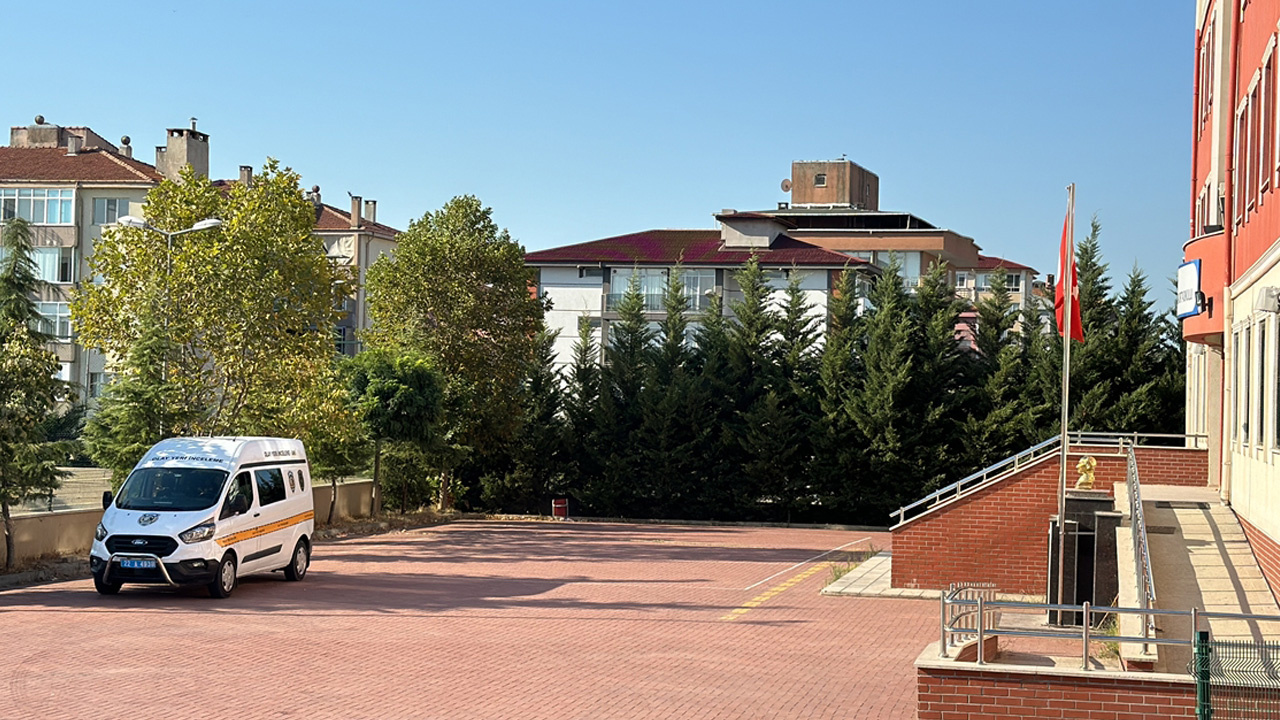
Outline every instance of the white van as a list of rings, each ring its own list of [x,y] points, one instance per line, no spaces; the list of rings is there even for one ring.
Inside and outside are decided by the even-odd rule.
[[[301,580],[309,567],[314,514],[310,472],[303,443],[295,439],[252,437],[168,438],[151,448],[130,474],[116,497],[104,492],[104,513],[91,548],[90,565],[98,593],[115,595],[123,583],[157,583],[169,585],[206,585],[212,597],[225,598],[235,589],[238,577],[281,570],[288,580]]]

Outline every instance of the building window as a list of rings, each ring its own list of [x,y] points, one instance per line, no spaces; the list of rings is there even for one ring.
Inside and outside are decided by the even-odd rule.
[[[579,278],[603,278],[604,273],[603,268],[599,267],[578,267]]]
[[[1236,114],[1233,153],[1238,160],[1231,167],[1233,192],[1232,205],[1233,221],[1237,224],[1241,223],[1243,218],[1243,199],[1246,194],[1240,183],[1241,175],[1240,166],[1246,163],[1246,158],[1242,155],[1241,150],[1244,145],[1244,134],[1246,130],[1247,103],[1242,103]]]
[[[338,354],[348,356],[355,356],[359,351],[359,342],[356,337],[354,328],[342,325],[334,327],[333,333],[336,350]]]
[[[116,223],[119,217],[129,214],[129,200],[125,198],[94,198],[93,225],[106,225]]]
[[[89,398],[100,398],[110,381],[110,376],[104,372],[90,372],[88,375],[88,385],[87,390]]]
[[[1232,440],[1238,440],[1240,436],[1240,416],[1239,412],[1240,400],[1240,374],[1239,370],[1241,362],[1240,353],[1240,334],[1237,330],[1232,336],[1232,355],[1233,361],[1231,365],[1232,381],[1231,406],[1232,430]]]
[[[1240,437],[1242,444],[1247,444],[1250,439],[1251,398],[1250,389],[1252,376],[1251,339],[1251,328],[1247,326],[1242,331],[1241,352],[1241,384],[1239,388],[1240,398],[1239,402],[1241,430]]]
[[[1259,137],[1259,157],[1258,170],[1260,175],[1259,182],[1259,204],[1263,201],[1261,193],[1270,188],[1274,161],[1273,154],[1275,131],[1274,73],[1272,55],[1268,55],[1265,60],[1262,72],[1260,102],[1261,123]]]
[[[1006,287],[1009,292],[1022,292],[1022,273],[1009,273],[1006,278]]]
[[[70,303],[62,302],[36,302],[37,311],[41,317],[37,327],[39,331],[51,336],[60,341],[69,341],[71,338]]]
[[[956,272],[956,280],[955,284],[957,289],[965,289],[970,287],[973,280],[972,274],[965,272]]]
[[[43,282],[64,284],[75,282],[75,248],[35,248],[33,254],[33,259],[36,264],[39,277]]]
[[[659,312],[663,310],[663,297],[667,284],[668,270],[664,268],[621,268],[612,270],[610,292],[606,299],[606,309],[615,310],[630,287],[632,275],[636,276],[641,294],[644,300],[644,308],[646,312]]]
[[[716,275],[715,270],[687,270],[683,272],[681,279],[684,286],[684,291],[689,300],[689,309],[697,311],[705,310],[710,305],[710,296],[715,293]]]
[[[1256,84],[1249,94],[1246,114],[1247,136],[1246,153],[1243,170],[1245,175],[1246,211],[1251,210],[1255,207],[1257,198],[1257,187],[1258,171],[1257,167],[1259,124],[1258,119],[1258,88]]]
[[[826,187],[827,181],[827,175],[824,173],[817,173],[814,177],[814,187]]]
[[[73,189],[18,188],[16,189],[0,189],[0,218],[5,220],[17,217],[34,224],[47,225],[68,225],[73,223]]]
[[[1212,105],[1215,56],[1214,49],[1215,23],[1210,23],[1203,37],[1200,52],[1199,122],[1201,131],[1208,119]]]
[[[1256,332],[1256,343],[1259,356],[1254,381],[1257,394],[1257,401],[1252,409],[1254,413],[1251,417],[1251,423],[1255,429],[1254,436],[1256,444],[1260,446],[1264,443],[1264,429],[1263,420],[1266,416],[1265,402],[1266,398],[1265,377],[1265,369],[1267,354],[1266,340],[1267,336],[1265,320],[1258,324]]]
[[[1280,326],[1277,329],[1277,336],[1276,349],[1272,356],[1275,365],[1275,369],[1271,374],[1274,379],[1275,384],[1272,397],[1273,401],[1272,415],[1273,425],[1273,449],[1280,449],[1280,377],[1276,377],[1280,372]],[[1198,376],[1196,381],[1199,382]]]

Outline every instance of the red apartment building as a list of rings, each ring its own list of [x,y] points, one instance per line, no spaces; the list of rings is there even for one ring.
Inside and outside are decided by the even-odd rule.
[[[1187,351],[1187,433],[1205,434],[1210,455],[1208,480],[1236,513],[1272,589],[1280,588],[1280,315],[1280,131],[1277,124],[1280,20],[1280,0],[1199,0],[1196,9],[1196,65],[1193,114],[1190,231],[1179,276],[1179,308]]]

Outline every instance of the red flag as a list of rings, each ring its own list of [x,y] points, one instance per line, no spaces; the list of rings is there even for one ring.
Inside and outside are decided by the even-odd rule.
[[[1054,304],[1055,314],[1060,335],[1064,335],[1064,289],[1069,287],[1071,302],[1071,338],[1079,342],[1084,341],[1079,299],[1079,291],[1077,281],[1077,272],[1073,244],[1069,235],[1069,216],[1065,219],[1061,244]]]

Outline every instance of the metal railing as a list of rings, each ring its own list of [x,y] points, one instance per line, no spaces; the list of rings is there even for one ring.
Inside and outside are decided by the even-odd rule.
[[[1142,502],[1138,467],[1133,444],[1126,447],[1127,460],[1126,483],[1129,505],[1130,528],[1133,547],[1135,573],[1137,577],[1138,601],[1142,609],[1149,610],[1156,607],[1156,597],[1148,537]],[[1147,653],[1150,639],[1155,633],[1155,621],[1153,615],[1147,614],[1142,626],[1144,641],[1143,654]]]
[[[891,513],[892,527],[896,527],[941,505],[947,504],[983,488],[1022,468],[1057,452],[1061,447],[1061,436],[1055,436],[961,479]],[[1104,446],[1115,446],[1119,455],[1126,446],[1170,446],[1175,440],[1185,444],[1188,439],[1200,439],[1204,435],[1141,433],[1069,432],[1069,445]]]
[[[983,593],[974,598],[968,597],[964,585],[941,594],[940,630],[941,634],[939,657],[950,658],[948,649],[971,638],[977,642],[977,664],[986,664],[984,641],[987,637],[1002,636],[1070,640],[1081,641],[1082,670],[1090,670],[1090,642],[1096,639],[1119,643],[1138,643],[1175,646],[1193,647],[1201,619],[1242,620],[1280,623],[1280,616],[1237,613],[1208,612],[1194,608],[1188,611],[1094,606],[1088,602],[1078,605],[989,601]],[[1106,614],[1177,617],[1189,618],[1186,635],[1157,637],[1110,635],[1094,636],[1093,619]],[[1045,627],[1041,629],[1003,627],[1000,622],[1004,611],[1042,614],[1054,611],[1080,613],[1083,621],[1080,627]]]
[[[956,603],[944,604],[943,626],[951,629],[943,634],[943,652],[948,644],[953,645],[974,639],[984,627],[993,627],[996,622],[996,612],[990,610],[980,613],[966,605]],[[981,599],[984,603],[983,607],[996,600],[996,588],[995,583],[973,582],[971,583],[951,583],[945,595],[950,598],[974,601]]]
[[[665,293],[647,293],[641,295],[644,307],[644,311],[653,313],[666,312],[665,301]],[[685,294],[688,302],[687,312],[702,312],[710,307],[710,298],[705,295]],[[611,293],[605,296],[605,310],[611,312],[617,311],[624,299],[626,293]]]

